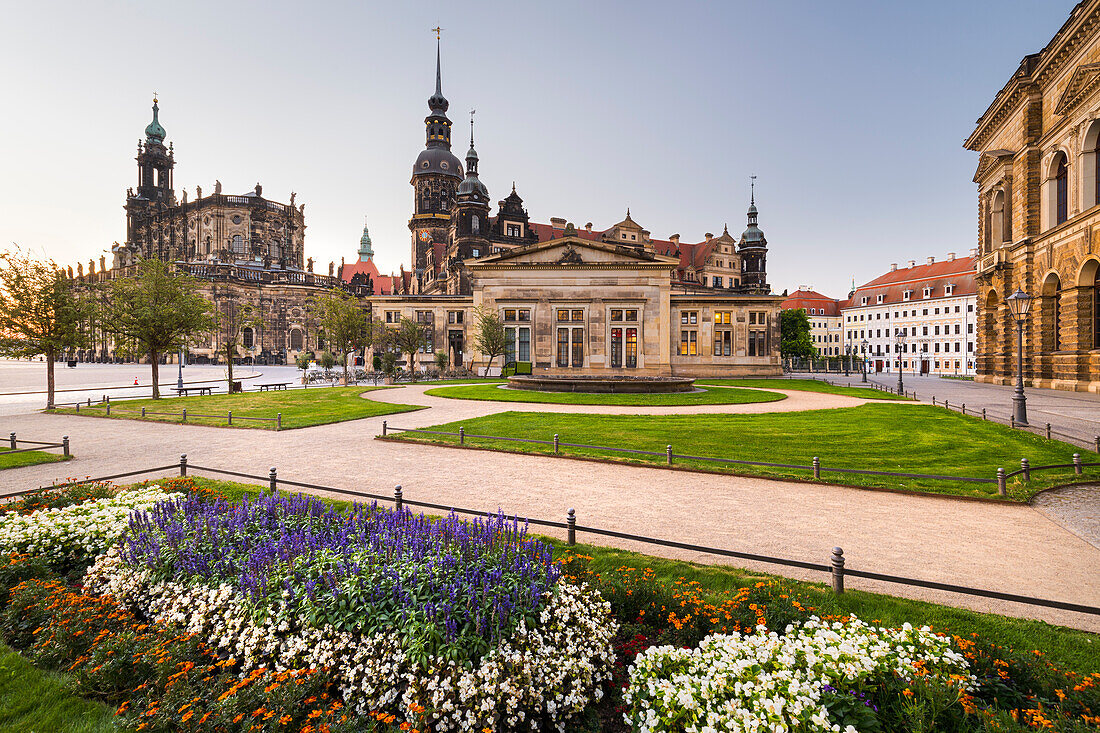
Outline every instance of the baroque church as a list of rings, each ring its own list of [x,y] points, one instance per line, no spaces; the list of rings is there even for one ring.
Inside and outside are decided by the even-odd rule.
[[[339,268],[344,283],[368,286],[373,311],[386,323],[398,323],[403,316],[425,324],[430,334],[422,351],[424,363],[432,360],[434,351],[447,348],[450,364],[479,365],[484,355],[469,353],[475,310],[489,309],[500,313],[510,342],[506,359],[531,363],[535,371],[571,370],[579,373],[615,371],[640,374],[735,375],[779,374],[779,311],[782,298],[771,295],[766,272],[767,241],[759,225],[754,196],[749,203],[747,228],[738,240],[725,227],[719,237],[708,233],[702,243],[681,242],[679,234],[657,240],[627,213],[625,219],[602,231],[588,223],[581,227],[555,216],[549,223],[532,222],[515,185],[492,213],[487,185],[479,178],[479,156],[474,146],[473,123],[464,165],[452,151],[452,123],[447,114],[449,103],[443,94],[438,40],[434,94],[429,97],[425,147],[412,166],[411,269],[388,277],[378,272],[365,228],[357,261]]]

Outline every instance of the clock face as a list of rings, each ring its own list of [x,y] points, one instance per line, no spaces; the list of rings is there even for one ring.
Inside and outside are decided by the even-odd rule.
[[[430,232],[427,230],[421,230],[418,235],[420,241],[425,242],[431,241],[432,237]]]

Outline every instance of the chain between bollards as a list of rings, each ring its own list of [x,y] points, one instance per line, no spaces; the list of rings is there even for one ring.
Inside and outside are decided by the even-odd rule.
[[[576,544],[576,523],[575,508],[569,508],[567,512],[567,541],[568,545],[572,546]]]
[[[844,569],[845,561],[842,548],[838,547],[834,547],[830,558],[832,585],[833,593],[840,594],[844,593]]]

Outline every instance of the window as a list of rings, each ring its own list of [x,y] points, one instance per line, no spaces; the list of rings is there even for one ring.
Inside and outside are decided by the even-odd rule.
[[[252,328],[248,327],[242,330],[242,343],[244,348],[251,349],[254,344],[254,333]]]
[[[237,235],[233,235],[231,249],[234,254],[242,254],[245,252],[243,237],[238,234]]]
[[[937,315],[941,314],[940,313],[940,309],[939,308],[935,308],[934,310],[934,314]]]
[[[944,292],[944,296],[952,295],[954,286],[955,285],[950,285],[945,285]]]
[[[472,251],[472,255],[475,259],[476,258],[480,257],[480,252],[479,248],[473,248]]]
[[[907,289],[907,290],[903,291],[903,299],[904,301],[908,301],[911,299],[912,291]]]
[[[884,295],[883,294],[879,294],[878,296],[877,294],[877,303],[879,304],[883,303],[884,299]]]
[[[698,311],[681,311],[681,325],[696,325],[698,321]]]
[[[462,324],[464,321],[464,311],[448,311],[448,324]]]
[[[400,311],[385,311],[385,323],[390,324],[396,324],[400,322]]]
[[[939,335],[940,333],[940,327],[941,326],[938,325],[934,326],[934,335]]]
[[[714,314],[714,323],[717,325],[721,324],[726,325],[733,323],[732,316],[732,312],[728,311],[716,311]]]
[[[301,350],[303,345],[302,331],[297,328],[292,328],[289,333],[289,348],[296,351]]]
[[[507,236],[512,237],[522,237],[522,224],[516,224],[508,223],[506,226],[506,232]]]
[[[415,312],[415,319],[417,323],[424,324],[431,324],[433,321],[433,315],[431,311],[425,311],[419,310]]]
[[[748,321],[749,325],[754,325],[767,326],[767,316],[766,312],[749,312]]]
[[[516,361],[530,361],[531,327],[512,324],[531,323],[531,310],[527,308],[508,308],[503,311],[505,324],[506,344],[505,362]]]
[[[767,345],[767,332],[762,330],[754,330],[750,329],[748,336],[749,340],[748,345],[748,356],[768,356]]]
[[[722,278],[715,276],[712,279],[712,287],[718,288],[722,287]]]
[[[1065,155],[1060,153],[1055,168],[1054,176],[1055,184],[1055,225],[1063,223],[1068,219],[1068,169]]]
[[[867,296],[863,296],[861,301],[861,305],[867,305],[868,301],[868,300]]]
[[[680,355],[689,355],[693,356],[698,354],[697,347],[697,330],[681,330]]]
[[[928,286],[927,286],[923,288],[923,292],[922,297],[924,298],[928,298],[930,297],[932,292],[932,288]]]

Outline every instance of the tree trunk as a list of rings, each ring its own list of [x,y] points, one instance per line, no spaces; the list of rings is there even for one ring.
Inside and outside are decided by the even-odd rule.
[[[231,394],[233,391],[233,362],[232,345],[227,343],[226,345],[227,367],[227,382],[228,380],[227,392]]]
[[[347,386],[349,383],[349,378],[348,380],[349,372],[348,367],[349,353],[343,353],[343,364],[344,382],[344,386]]]
[[[52,410],[55,406],[55,380],[54,363],[56,354],[51,350],[47,350],[45,355],[47,363],[47,401],[46,410]]]
[[[151,367],[152,395],[153,399],[160,399],[159,380],[159,354],[154,350],[150,350],[149,355]]]

